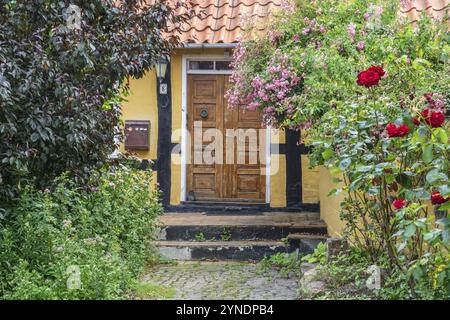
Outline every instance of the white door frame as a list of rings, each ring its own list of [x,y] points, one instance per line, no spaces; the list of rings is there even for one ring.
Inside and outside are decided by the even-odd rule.
[[[187,86],[188,64],[188,60],[229,60],[226,56],[218,54],[200,55],[194,55],[186,54],[182,56],[182,104],[181,109],[182,113],[181,130],[182,128],[181,145],[181,178],[180,201],[186,201],[187,193],[187,141],[188,137],[187,132],[188,132],[187,123]],[[270,144],[271,130],[269,126],[266,130],[266,185],[265,202],[270,204],[270,160],[271,156],[270,149]],[[231,74],[231,71],[222,71],[209,70],[206,72],[192,71],[188,74]]]

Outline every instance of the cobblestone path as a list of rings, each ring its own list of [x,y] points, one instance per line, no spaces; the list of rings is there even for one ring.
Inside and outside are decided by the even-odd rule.
[[[160,265],[148,271],[141,279],[141,285],[143,289],[138,297],[142,299],[181,299],[185,300],[198,299],[247,299],[251,300],[262,299],[292,300],[297,298],[298,279],[294,277],[287,278],[281,277],[277,271],[267,271],[263,273],[258,270],[258,265],[249,263],[229,262],[180,262],[174,265]]]

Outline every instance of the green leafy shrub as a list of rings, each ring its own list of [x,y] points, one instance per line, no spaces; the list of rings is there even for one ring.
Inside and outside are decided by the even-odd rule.
[[[316,277],[326,283],[327,290],[325,298],[334,299],[392,299],[396,300],[403,299],[447,299],[448,296],[444,288],[427,284],[422,282],[416,284],[415,291],[411,291],[409,275],[399,269],[392,269],[389,265],[389,260],[386,254],[381,255],[377,261],[377,267],[380,268],[380,276],[381,284],[380,288],[370,289],[367,286],[367,282],[372,273],[370,269],[373,263],[364,250],[357,247],[350,247],[348,251],[339,254],[330,261],[323,265],[319,266]]]
[[[405,274],[412,291],[410,296],[421,295],[420,291],[436,290],[436,294],[450,295],[450,279],[449,240],[449,221],[445,218],[449,205],[448,201],[450,194],[448,173],[450,169],[449,154],[450,149],[448,124],[445,120],[446,97],[435,93],[403,101],[391,100],[388,96],[390,89],[381,78],[378,86],[371,87],[366,94],[344,103],[323,116],[323,124],[314,129],[315,156],[334,173],[342,173],[344,188],[333,190],[331,194],[344,191],[346,197],[341,206],[341,219],[346,222],[346,235],[353,244],[366,250],[367,255],[375,264],[386,252],[391,269],[397,269]],[[444,212],[444,219],[435,215],[436,208]],[[427,114],[433,114],[435,118],[431,119]]]
[[[271,269],[275,269],[279,272],[281,276],[287,277],[293,274],[299,274],[301,271],[301,261],[297,252],[290,253],[277,253],[271,256],[265,257],[259,262],[258,269],[262,271],[267,271]]]
[[[320,242],[312,254],[309,254],[302,257],[301,261],[303,262],[314,263],[325,264],[327,260],[327,246],[325,242]]]
[[[351,286],[355,290],[365,291],[366,288],[365,283],[369,275],[365,272],[371,263],[364,252],[356,247],[352,247],[346,252],[338,255],[325,264],[322,264],[319,268],[319,277],[325,281],[326,281],[328,287],[332,289],[339,289],[346,286]]]
[[[188,16],[175,11],[173,5],[165,1],[158,1],[153,5],[140,1],[93,0],[89,1],[70,0],[54,1],[0,0],[0,201],[14,197],[24,183],[32,183],[44,188],[63,172],[69,172],[77,178],[87,178],[91,169],[102,167],[115,149],[121,135],[120,124],[122,96],[128,92],[128,78],[141,77],[163,54],[167,53],[179,43],[176,36],[163,36],[162,32],[170,26],[175,27]],[[81,17],[78,26],[69,29],[66,11],[72,5],[78,6]],[[177,6],[185,6],[180,1]]]
[[[158,216],[163,212],[158,200],[158,192],[150,190],[151,172],[132,169],[119,165],[108,170],[103,170],[93,175],[85,186],[79,187],[66,176],[58,177],[56,187],[52,190],[39,191],[31,187],[26,188],[8,209],[5,219],[0,220],[0,295],[6,299],[114,299],[123,298],[134,283],[137,276],[151,255],[151,243]],[[73,279],[73,272],[79,273],[81,288],[68,289],[68,283]]]

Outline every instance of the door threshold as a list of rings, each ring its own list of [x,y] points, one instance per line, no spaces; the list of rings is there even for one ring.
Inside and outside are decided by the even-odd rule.
[[[181,202],[182,204],[201,205],[205,204],[206,205],[225,205],[229,206],[236,205],[263,205],[267,204],[263,201],[254,200],[240,199],[222,199],[218,200],[208,199],[197,199],[199,200],[189,201],[185,201]]]

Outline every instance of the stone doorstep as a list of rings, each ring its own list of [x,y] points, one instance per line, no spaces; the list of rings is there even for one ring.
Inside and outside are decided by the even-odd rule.
[[[169,259],[182,260],[236,260],[244,261],[259,260],[279,252],[292,252],[297,250],[302,253],[311,253],[318,243],[325,240],[327,231],[326,224],[319,220],[318,213],[302,212],[262,212],[257,215],[211,215],[196,212],[166,213],[161,219],[162,226],[157,236],[156,246],[162,255]],[[202,235],[206,241],[195,241],[198,235]],[[220,240],[225,233],[231,241]],[[280,240],[287,237],[288,245]]]
[[[157,240],[165,240],[194,241],[198,235],[202,235],[205,240],[220,240],[225,231],[229,236],[231,240],[273,240],[280,241],[280,239],[285,238],[290,234],[300,234],[304,235],[309,234],[313,236],[325,236],[327,232],[325,224],[318,225],[306,224],[297,224],[293,225],[287,224],[285,225],[202,225],[198,226],[184,225],[171,225],[163,226],[159,231],[157,235]]]
[[[302,253],[308,254],[312,253],[319,243],[327,241],[327,235],[307,234],[297,233],[293,233],[288,235],[287,239],[290,247],[298,249]]]
[[[283,242],[275,241],[207,241],[203,242],[183,241],[156,241],[155,244],[161,255],[168,259],[179,260],[233,260],[237,261],[260,260],[267,256],[280,252],[288,252],[288,248]]]
[[[278,241],[205,241],[201,242],[187,241],[156,241],[155,244],[161,255],[168,259],[179,260],[220,260],[257,261],[262,260],[265,256],[269,256],[280,252],[285,253],[297,251],[304,254],[312,253],[319,243],[325,241],[323,237],[315,237],[311,235],[306,235],[302,238],[297,236],[295,240],[289,239],[289,243],[287,246],[284,242]]]
[[[299,212],[295,213],[279,212],[262,212],[256,215],[241,215],[238,213],[235,215],[222,214],[218,215],[214,214],[186,212],[179,212],[175,213],[167,213],[161,217],[160,222],[165,225],[189,225],[193,226],[206,225],[282,225],[305,224],[312,224],[325,225],[319,218],[319,214],[314,212]]]

